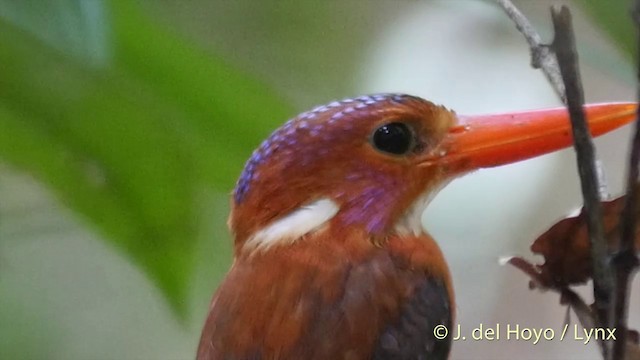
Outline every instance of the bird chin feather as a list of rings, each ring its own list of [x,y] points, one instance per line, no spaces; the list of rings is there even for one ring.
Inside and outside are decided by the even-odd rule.
[[[422,216],[427,207],[443,187],[444,188],[451,180],[438,184],[436,188],[430,188],[421,193],[398,220],[394,226],[395,232],[399,235],[411,235],[418,236],[426,233],[425,232],[422,222]]]
[[[262,251],[275,246],[290,244],[296,240],[311,232],[318,230],[336,215],[339,211],[339,207],[332,199],[322,198],[295,210],[283,217],[256,231],[244,244],[244,250],[252,251]]]

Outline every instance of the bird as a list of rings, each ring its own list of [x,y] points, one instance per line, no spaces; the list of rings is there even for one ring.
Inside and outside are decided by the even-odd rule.
[[[474,116],[464,116],[416,96],[392,93],[362,96],[331,102],[300,114],[277,129],[255,150],[245,165],[231,196],[231,211],[228,222],[234,241],[232,266],[214,294],[202,331],[196,360],[293,359],[447,359],[453,342],[434,333],[436,326],[452,327],[456,308],[452,278],[445,258],[437,243],[422,226],[422,214],[432,198],[452,180],[477,169],[494,167],[538,156],[570,146],[572,138],[568,112],[563,108]],[[590,132],[596,137],[630,122],[635,116],[635,103],[608,103],[585,106]]]

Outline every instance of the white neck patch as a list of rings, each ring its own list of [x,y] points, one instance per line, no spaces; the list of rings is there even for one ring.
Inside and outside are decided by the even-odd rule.
[[[323,198],[295,210],[287,215],[256,231],[244,244],[244,249],[255,250],[264,250],[274,246],[284,245],[292,243],[301,237],[319,228],[336,215],[339,209],[338,205],[333,201],[329,199]]]
[[[411,235],[418,236],[426,233],[422,224],[422,216],[429,204],[442,188],[447,185],[450,181],[444,181],[436,188],[427,190],[421,194],[398,220],[394,226],[396,233],[400,235]]]

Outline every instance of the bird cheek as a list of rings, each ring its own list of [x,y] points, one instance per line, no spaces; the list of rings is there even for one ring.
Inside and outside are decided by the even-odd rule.
[[[433,182],[435,177],[439,177],[440,170],[436,167],[414,167],[411,176],[411,180],[414,184],[413,188],[415,192],[421,193],[428,189]]]
[[[425,194],[429,194],[429,201],[434,198],[439,191],[456,176],[441,168],[430,168],[428,169],[421,169],[414,177],[414,185],[411,190],[412,192],[411,200],[416,201]]]

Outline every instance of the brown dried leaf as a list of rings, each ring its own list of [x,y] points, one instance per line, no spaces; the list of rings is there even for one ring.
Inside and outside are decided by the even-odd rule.
[[[594,328],[594,316],[592,307],[587,305],[580,296],[570,289],[571,285],[581,284],[591,279],[592,275],[590,252],[590,246],[584,208],[579,216],[564,218],[535,240],[531,247],[532,252],[544,256],[544,264],[533,264],[520,257],[511,257],[505,262],[524,272],[530,279],[530,287],[545,290],[550,289],[561,294],[561,303],[567,305],[576,313],[577,317],[584,328]],[[614,253],[617,249],[619,241],[619,229],[621,213],[625,205],[625,196],[606,202],[602,202],[604,231],[609,248],[609,253]],[[630,329],[626,360],[640,360],[640,347],[638,343],[638,332]],[[638,226],[635,235],[635,243],[636,249],[640,249],[640,226]],[[640,221],[640,207],[636,211],[636,221]],[[640,192],[640,183],[635,190]]]
[[[563,288],[570,285],[586,283],[592,276],[592,269],[590,255],[590,246],[585,215],[583,207],[580,215],[563,219],[557,223],[535,240],[531,247],[532,252],[542,255],[546,261],[542,264],[536,266],[539,272],[538,280],[546,287],[555,288]],[[621,212],[624,206],[625,195],[612,201],[602,202],[605,236],[609,245],[610,252],[616,249],[619,239],[619,224]],[[640,232],[636,232],[636,247],[640,242]]]

